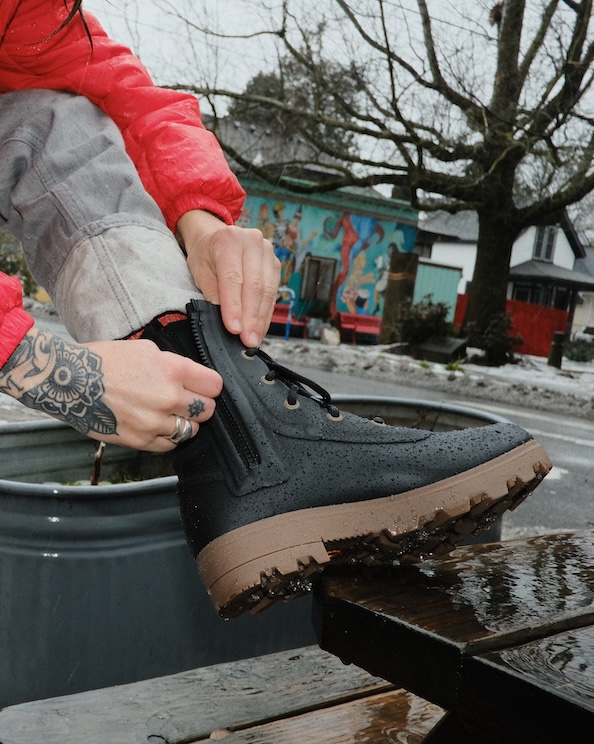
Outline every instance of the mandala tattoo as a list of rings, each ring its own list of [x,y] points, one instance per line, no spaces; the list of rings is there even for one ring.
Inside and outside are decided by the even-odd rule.
[[[101,369],[101,358],[87,349],[45,332],[40,332],[36,335],[26,335],[17,349],[1,369],[0,390],[5,390],[29,407],[39,410],[64,421],[83,434],[93,432],[103,435],[117,434],[117,421],[113,411],[102,402],[105,391]]]
[[[204,411],[205,407],[203,401],[199,399],[195,399],[188,407],[188,413],[190,417],[195,417],[200,415]]]

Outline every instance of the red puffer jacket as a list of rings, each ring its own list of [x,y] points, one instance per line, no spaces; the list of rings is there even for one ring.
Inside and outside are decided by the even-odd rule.
[[[28,330],[32,327],[34,321],[22,308],[22,292],[20,283],[17,278],[8,276],[0,272],[0,367],[5,363]]]
[[[232,224],[240,214],[245,194],[229,167],[215,138],[202,124],[197,101],[193,96],[156,87],[144,67],[127,48],[111,40],[94,17],[84,12],[93,41],[92,49],[80,16],[75,17],[58,35],[50,36],[64,20],[68,12],[64,0],[0,0],[0,92],[38,88],[70,91],[85,96],[105,111],[116,123],[123,135],[128,153],[134,162],[145,187],[160,207],[170,228],[174,231],[178,218],[190,209],[203,209],[218,215],[227,223]],[[5,362],[30,326],[28,316],[13,303],[14,283],[0,273],[0,366]]]

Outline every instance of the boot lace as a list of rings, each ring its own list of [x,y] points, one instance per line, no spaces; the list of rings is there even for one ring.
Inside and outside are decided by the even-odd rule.
[[[278,380],[288,387],[287,402],[288,406],[296,406],[299,395],[315,401],[334,418],[340,418],[341,414],[338,408],[332,401],[330,393],[318,384],[306,377],[301,375],[296,372],[285,367],[274,360],[270,356],[260,349],[251,348],[244,351],[245,355],[249,357],[257,356],[270,368],[264,379],[268,381]]]

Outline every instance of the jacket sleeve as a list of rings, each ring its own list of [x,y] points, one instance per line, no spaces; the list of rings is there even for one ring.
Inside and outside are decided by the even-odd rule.
[[[122,133],[127,151],[135,164],[144,186],[159,206],[172,230],[182,214],[191,209],[204,209],[217,215],[230,224],[239,217],[245,196],[244,192],[228,165],[217,139],[201,123],[198,101],[194,96],[157,87],[140,61],[125,47],[110,39],[93,16],[84,12],[92,39],[92,47],[80,17],[76,16],[63,30],[51,36],[65,19],[67,13],[65,0],[22,0],[17,6],[0,45],[0,86],[4,91],[31,88],[45,88],[68,91],[85,96],[112,118]]]
[[[22,305],[22,292],[19,280],[15,277],[11,277],[0,272],[0,367],[2,367],[20,343],[27,332],[34,324],[33,318],[24,311]]]

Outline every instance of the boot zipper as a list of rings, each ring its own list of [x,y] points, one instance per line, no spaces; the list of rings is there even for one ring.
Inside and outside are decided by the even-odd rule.
[[[261,459],[248,433],[243,425],[240,417],[236,412],[236,408],[231,398],[223,386],[223,390],[216,402],[215,416],[218,415],[245,467],[250,468],[260,465]],[[191,314],[191,324],[200,363],[209,368],[215,369],[204,342],[198,318],[198,311]]]

